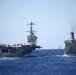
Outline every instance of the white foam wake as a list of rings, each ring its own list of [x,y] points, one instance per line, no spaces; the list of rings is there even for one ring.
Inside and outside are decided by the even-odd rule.
[[[15,60],[19,58],[17,57],[9,57],[11,58],[6,57],[2,57],[1,59],[0,57],[0,60]]]

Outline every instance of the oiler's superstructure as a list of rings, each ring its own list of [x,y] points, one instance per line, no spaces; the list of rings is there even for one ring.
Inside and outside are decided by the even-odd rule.
[[[65,41],[65,45],[64,54],[71,56],[76,56],[76,39],[74,37],[74,32],[71,32],[70,35],[70,39]]]
[[[12,45],[0,44],[0,57],[23,57],[31,53],[33,49],[34,50],[37,48],[41,48],[41,46],[36,45],[37,41],[37,38],[34,33],[32,25],[33,25],[35,24],[31,22],[31,23],[27,25],[30,25],[30,29],[29,33],[30,33],[28,37],[27,35],[27,43],[23,43],[15,44],[11,46]]]

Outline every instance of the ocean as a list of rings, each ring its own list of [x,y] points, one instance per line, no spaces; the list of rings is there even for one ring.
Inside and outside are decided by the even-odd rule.
[[[30,55],[34,57],[21,58],[23,57],[17,58],[19,57],[9,58],[5,58],[7,57],[3,58],[0,58],[0,75],[76,75],[76,57],[69,56],[65,56],[64,53],[64,51],[62,50],[49,50],[45,49],[47,50],[37,50],[33,51]]]

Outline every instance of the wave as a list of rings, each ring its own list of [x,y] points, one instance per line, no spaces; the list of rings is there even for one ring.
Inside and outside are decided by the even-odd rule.
[[[76,56],[68,55],[62,55],[62,57],[76,57]]]
[[[19,58],[20,57],[1,57],[0,60],[15,60]]]

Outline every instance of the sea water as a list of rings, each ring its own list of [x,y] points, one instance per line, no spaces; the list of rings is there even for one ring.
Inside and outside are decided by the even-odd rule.
[[[34,52],[30,54],[35,56],[34,57],[22,58],[23,57],[19,58],[17,57],[11,58],[0,58],[0,75],[76,75],[76,57],[67,56],[63,55],[63,50],[58,51],[56,50],[49,50],[51,51],[47,50],[35,50],[37,51],[32,51]]]

